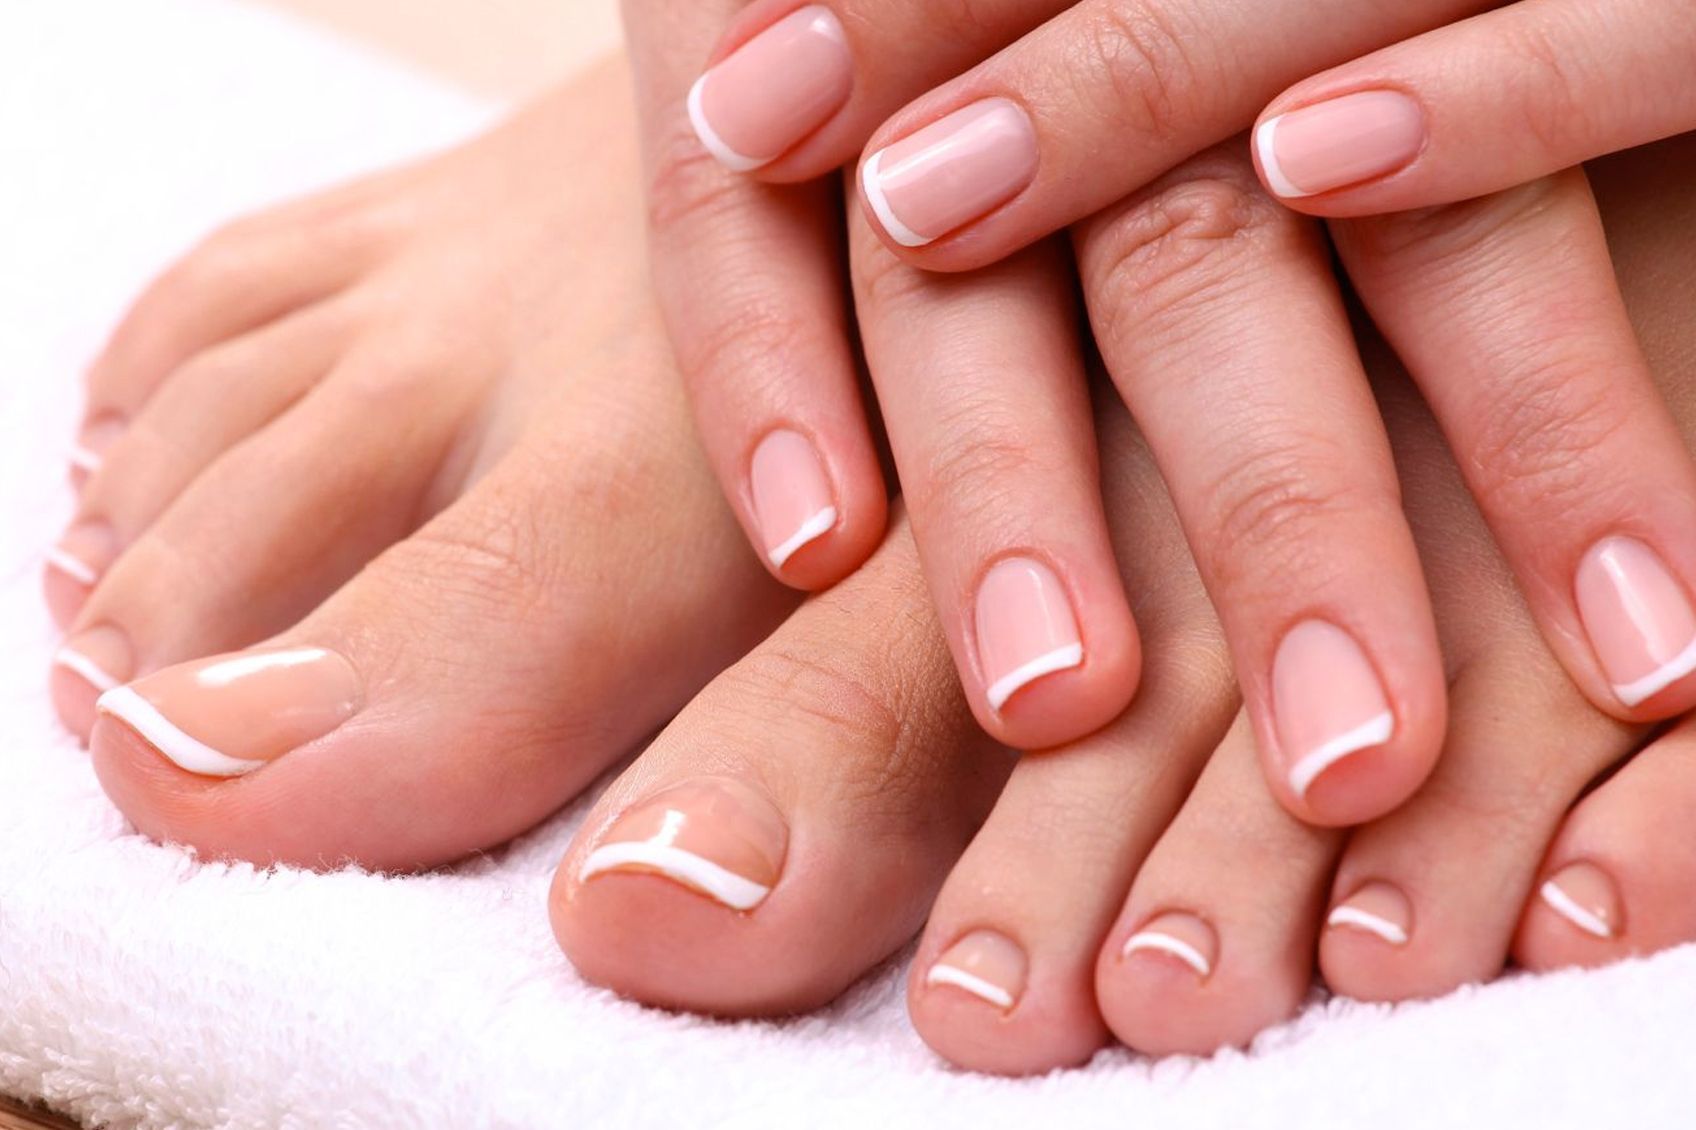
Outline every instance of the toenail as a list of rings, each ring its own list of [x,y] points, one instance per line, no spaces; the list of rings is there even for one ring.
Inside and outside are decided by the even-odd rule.
[[[1332,910],[1326,921],[1328,927],[1350,929],[1371,934],[1395,947],[1407,944],[1412,924],[1412,910],[1409,901],[1399,889],[1385,882],[1374,881],[1365,884]]]
[[[1587,862],[1576,862],[1568,865],[1542,884],[1539,893],[1542,900],[1553,911],[1584,932],[1600,939],[1611,939],[1617,936],[1621,921],[1621,907],[1616,887],[1607,874],[1595,865]]]
[[[989,569],[979,586],[975,604],[975,624],[978,650],[989,706],[997,713],[1016,692],[1040,678],[1082,665],[1084,652],[1075,615],[1063,583],[1049,566],[1030,558],[1019,557],[1000,560]]]
[[[72,673],[102,694],[120,686],[129,676],[133,668],[133,657],[127,637],[120,629],[109,625],[100,625],[83,631],[65,641],[53,656],[53,665]]]
[[[924,983],[928,986],[952,986],[993,1005],[1004,1012],[1011,1012],[1024,992],[1028,962],[1025,953],[1019,945],[1003,935],[994,931],[978,930],[964,936],[945,952],[927,972]]]
[[[754,514],[770,561],[780,570],[797,551],[826,534],[835,526],[838,516],[831,484],[819,454],[808,439],[795,431],[779,430],[768,434],[755,449],[750,466],[750,485]]]
[[[74,472],[79,472],[84,476],[92,475],[102,467],[105,453],[127,427],[127,421],[115,415],[105,415],[87,424],[81,431],[67,453],[67,459]]]
[[[1273,661],[1273,688],[1275,728],[1288,768],[1288,778],[1293,791],[1303,798],[1320,775],[1343,759],[1390,741],[1396,723],[1382,685],[1368,657],[1352,636],[1332,624],[1312,619],[1297,625],[1284,637]]]
[[[1217,938],[1211,926],[1199,917],[1188,913],[1168,912],[1155,917],[1128,938],[1121,950],[1121,958],[1128,958],[1139,953],[1176,959],[1203,978],[1210,976],[1217,956]]]
[[[658,875],[738,911],[750,911],[764,901],[778,880],[787,849],[788,829],[774,804],[747,786],[731,779],[711,779],[676,785],[624,811],[604,833],[579,872],[580,883],[607,874],[628,873]]]
[[[110,525],[102,521],[92,521],[76,524],[68,529],[55,547],[49,550],[45,556],[46,564],[52,569],[84,586],[92,587],[110,566],[117,554],[116,534]]]
[[[234,777],[249,773],[293,750],[332,732],[359,711],[363,698],[359,676],[351,664],[339,654],[319,647],[291,647],[245,651],[170,667],[101,695],[96,708],[127,726],[163,756],[190,773],[211,777]]]
[[[1655,551],[1637,539],[1613,536],[1589,550],[1578,570],[1575,589],[1580,616],[1600,664],[1620,703],[1633,708],[1696,670],[1696,613],[1685,590]]]

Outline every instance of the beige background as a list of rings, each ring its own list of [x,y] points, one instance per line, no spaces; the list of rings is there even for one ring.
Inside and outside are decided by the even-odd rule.
[[[572,68],[612,47],[618,40],[618,0],[260,0],[270,6],[299,14],[390,52],[477,93],[518,98],[534,92]]]

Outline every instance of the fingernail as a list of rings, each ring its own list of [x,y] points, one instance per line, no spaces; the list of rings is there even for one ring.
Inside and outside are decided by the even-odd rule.
[[[755,36],[701,76],[690,90],[687,107],[691,122],[704,147],[725,166],[738,173],[757,169],[778,157],[822,125],[846,103],[853,89],[853,62],[843,30],[835,15],[823,6],[805,6]]]
[[[133,655],[126,635],[115,626],[101,625],[83,631],[65,641],[52,658],[53,665],[71,673],[101,694],[121,685],[133,671]]]
[[[865,162],[861,177],[864,196],[887,235],[905,247],[920,247],[985,215],[1022,192],[1036,176],[1039,156],[1035,131],[1023,108],[1006,98],[991,98],[966,106],[874,154]]]
[[[127,427],[127,421],[112,415],[104,415],[89,423],[83,428],[67,453],[73,479],[80,483],[102,467],[105,453]]]
[[[1384,176],[1411,163],[1425,147],[1426,135],[1425,117],[1418,102],[1394,91],[1364,91],[1318,103],[1266,120],[1255,133],[1256,150],[1269,187],[1280,197],[1299,199]]]
[[[76,524],[68,529],[55,547],[46,552],[45,561],[49,568],[84,586],[92,587],[109,567],[117,554],[117,541],[115,531],[105,522],[96,521]]]
[[[1160,955],[1177,961],[1188,967],[1203,979],[1210,976],[1217,954],[1217,938],[1211,926],[1199,917],[1188,913],[1168,912],[1155,917],[1127,940],[1121,951],[1121,958],[1128,958],[1137,953]]]
[[[1411,907],[1405,895],[1397,888],[1387,883],[1376,881],[1365,884],[1333,909],[1327,919],[1327,927],[1346,928],[1369,933],[1394,946],[1403,946],[1408,942],[1412,921]]]
[[[1600,939],[1610,939],[1616,936],[1621,920],[1621,908],[1618,893],[1611,879],[1598,867],[1585,861],[1566,866],[1542,884],[1539,893],[1541,898],[1552,910],[1584,932]]]
[[[809,440],[795,431],[777,430],[764,437],[751,459],[750,480],[754,513],[770,560],[780,570],[795,553],[833,528],[838,517],[830,480],[818,454]]]
[[[1377,673],[1361,648],[1349,634],[1327,622],[1314,620],[1300,623],[1285,636],[1273,661],[1274,722],[1281,750],[1289,765],[1289,781],[1294,792],[1303,798],[1320,775],[1343,759],[1387,742],[1394,733],[1394,717]]]
[[[975,624],[980,663],[987,686],[986,697],[991,709],[998,712],[1017,691],[1045,676],[1082,665],[1084,654],[1077,622],[1064,586],[1050,567],[1030,558],[1009,558],[994,564],[980,584],[975,603]]]
[[[1638,705],[1696,669],[1696,614],[1684,588],[1655,552],[1641,541],[1626,537],[1610,537],[1592,547],[1579,566],[1576,581],[1577,606],[1587,635],[1617,698],[1627,707]]]
[[[729,779],[711,779],[678,785],[632,807],[616,819],[587,858],[579,874],[580,883],[611,873],[657,874],[737,911],[750,911],[764,901],[778,880],[787,847],[788,828],[774,805],[747,786]]]
[[[331,733],[355,714],[364,702],[360,680],[353,666],[339,654],[319,647],[292,647],[234,653],[170,667],[101,695],[96,708],[126,725],[169,760],[190,773],[213,778],[246,775],[298,747]]]
[[[978,930],[964,936],[945,952],[926,973],[926,986],[952,986],[990,1003],[1004,1012],[1011,1011],[1024,991],[1028,962],[1020,945],[994,931]]]

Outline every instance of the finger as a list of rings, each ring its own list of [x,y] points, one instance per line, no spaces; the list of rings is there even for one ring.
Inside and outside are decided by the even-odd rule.
[[[879,393],[923,565],[974,712],[991,735],[1018,748],[1046,748],[1087,735],[1119,715],[1134,693],[1141,664],[1136,631],[1106,528],[1091,412],[1066,261],[1056,245],[1044,245],[966,279],[930,276],[897,261],[857,219],[851,231],[856,299],[868,361]]]
[[[753,547],[776,577],[801,589],[825,588],[858,567],[881,540],[887,516],[887,496],[860,394],[858,371],[850,345],[840,239],[841,209],[829,184],[774,189],[737,177],[705,154],[690,129],[683,101],[707,45],[722,27],[733,4],[659,4],[627,2],[647,170],[654,286],[690,396],[703,448]]]
[[[871,139],[861,171],[870,218],[894,250],[928,270],[958,270],[979,267],[1120,199],[1180,162],[1245,128],[1268,96],[1304,73],[1351,58],[1487,6],[1486,0],[1412,0],[1391,4],[1364,4],[1354,0],[1276,0],[1252,4],[1231,0],[1084,0],[974,69],[923,96],[893,117]]]
[[[1669,717],[1696,704],[1696,536],[1696,469],[1637,344],[1616,284],[1599,217],[1583,173],[1575,170],[1508,193],[1435,211],[1337,222],[1337,246],[1365,303],[1426,394],[1555,654],[1594,704],[1620,718],[1643,721]]]
[[[1451,203],[1510,188],[1603,155],[1696,128],[1696,87],[1689,74],[1696,53],[1696,19],[1687,0],[1621,0],[1600,6],[1584,0],[1528,0],[1422,35],[1304,81],[1273,100],[1255,133],[1255,148],[1263,179],[1273,192],[1303,211],[1330,216],[1362,215]]]
[[[1414,791],[1435,762],[1444,729],[1444,675],[1425,585],[1401,503],[1390,451],[1317,230],[1265,197],[1245,159],[1227,146],[1197,158],[1153,186],[1076,229],[1080,267],[1092,323],[1108,369],[1148,438],[1225,629],[1272,789],[1286,807],[1303,819],[1324,824],[1357,823],[1389,811]]]

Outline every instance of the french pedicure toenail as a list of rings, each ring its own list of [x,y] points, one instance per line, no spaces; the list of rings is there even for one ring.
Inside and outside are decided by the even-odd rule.
[[[862,168],[861,186],[868,203],[887,235],[907,248],[923,246],[983,216],[1018,195],[1035,179],[1039,157],[1036,133],[1025,111],[1016,103],[1004,98],[990,98],[968,105],[872,155]]]
[[[1399,170],[1417,159],[1427,140],[1424,114],[1417,101],[1397,92],[1380,90],[1354,93],[1298,109],[1265,121],[1255,133],[1255,149],[1270,189],[1285,199],[1305,197],[1365,182]]]
[[[84,630],[66,641],[53,655],[54,666],[70,672],[85,682],[97,692],[103,694],[122,684],[133,670],[132,651],[126,635],[118,628],[108,625],[101,625]]]
[[[1084,659],[1084,650],[1072,605],[1062,582],[1049,566],[1030,558],[1018,557],[1001,560],[989,569],[979,586],[975,603],[975,633],[988,704],[997,713],[1018,690],[1048,675],[1080,666]]]
[[[1210,976],[1217,958],[1217,939],[1213,928],[1201,918],[1187,913],[1169,912],[1156,916],[1128,938],[1121,950],[1122,960],[1142,954],[1174,960],[1188,967],[1199,977],[1204,979]]]
[[[82,585],[92,587],[117,556],[116,534],[106,522],[78,523],[66,531],[57,545],[46,553],[45,560],[48,567]]]
[[[1575,588],[1580,617],[1600,664],[1618,700],[1627,707],[1636,706],[1696,670],[1696,615],[1686,590],[1655,551],[1639,540],[1614,536],[1594,546],[1579,565]]]
[[[820,5],[799,9],[752,38],[700,77],[689,92],[687,106],[690,120],[702,144],[721,163],[733,171],[746,172],[768,164],[825,123],[846,103],[853,89],[853,62],[841,24],[830,10]]]
[[[1539,891],[1540,898],[1550,909],[1587,934],[1600,939],[1612,939],[1618,935],[1622,917],[1620,900],[1615,885],[1606,873],[1595,865],[1587,862],[1577,862],[1567,865],[1542,884]]]
[[[1304,797],[1321,774],[1343,759],[1388,742],[1394,733],[1395,721],[1380,680],[1365,653],[1349,634],[1327,622],[1314,620],[1300,623],[1285,636],[1273,661],[1274,720],[1280,748],[1288,766],[1288,779],[1295,794]]]
[[[1010,1012],[1022,996],[1026,981],[1028,961],[1023,949],[1010,939],[994,931],[978,930],[965,935],[940,956],[925,974],[926,987],[950,986],[987,1002],[1003,1012]]]
[[[778,880],[787,849],[788,827],[773,804],[744,784],[728,779],[710,779],[673,786],[623,812],[602,835],[580,870],[579,882],[616,874],[644,874],[660,876],[735,910],[749,912],[765,900]]]
[[[116,416],[104,416],[86,425],[67,453],[67,459],[73,470],[85,476],[93,474],[103,466],[105,452],[117,439],[127,427],[127,422]]]
[[[1408,942],[1412,923],[1411,907],[1404,893],[1388,883],[1374,881],[1365,884],[1332,910],[1327,919],[1327,926],[1334,929],[1347,929],[1370,934],[1393,946],[1403,946]]]
[[[353,666],[337,653],[319,647],[289,647],[244,651],[170,667],[101,695],[97,709],[127,726],[166,758],[188,772],[207,777],[243,776],[303,745],[327,735],[351,718],[363,704],[361,681]]]
[[[780,570],[795,553],[832,530],[838,519],[831,482],[813,444],[805,436],[790,430],[776,430],[765,437],[755,450],[750,467],[750,485],[754,513],[770,561]]]

